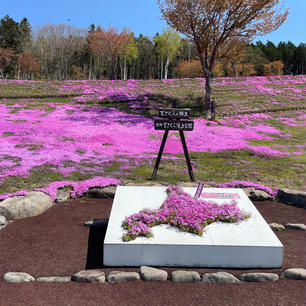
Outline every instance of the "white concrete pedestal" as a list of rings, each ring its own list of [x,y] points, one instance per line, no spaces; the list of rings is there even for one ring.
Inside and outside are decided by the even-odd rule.
[[[152,228],[153,238],[139,237],[135,240],[128,242],[122,242],[122,235],[126,232],[122,229],[121,225],[126,216],[136,213],[145,208],[159,208],[167,196],[165,187],[129,186],[118,186],[116,192],[104,242],[104,265],[111,266],[140,266],[144,265],[157,266],[202,267],[247,268],[281,268],[283,259],[283,246],[253,204],[248,198],[242,189],[226,188],[204,188],[202,194],[205,193],[205,200],[211,200],[221,204],[230,202],[234,197],[240,208],[251,214],[250,218],[238,224],[217,222],[206,227],[202,237],[197,235],[180,231],[173,227],[166,225],[157,226]],[[194,195],[197,188],[185,186],[184,191]]]

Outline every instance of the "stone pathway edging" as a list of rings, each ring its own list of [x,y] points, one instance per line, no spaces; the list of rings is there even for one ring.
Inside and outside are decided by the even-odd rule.
[[[269,223],[269,225],[272,230],[281,231],[288,229],[301,230],[306,230],[306,225],[301,223],[288,223],[284,225],[276,223]]]
[[[39,191],[26,192],[25,195],[17,195],[9,197],[4,200],[0,201],[0,215],[2,218],[0,221],[0,230],[6,226],[6,220],[12,220],[36,215],[41,213],[52,206],[52,199],[58,203],[72,199],[72,186],[68,185],[63,186],[61,186],[56,189],[56,193],[53,198],[47,194]],[[306,192],[283,189],[278,189],[277,194],[273,196],[266,191],[252,187],[244,187],[239,185],[236,187],[241,187],[246,193],[249,198],[254,201],[269,200],[277,199],[279,202],[292,205],[306,209]],[[92,198],[115,198],[116,186],[111,184],[100,187],[90,187],[82,194]],[[122,185],[127,186],[166,186],[158,182],[132,183],[134,182],[123,182]],[[181,186],[196,187],[197,183],[184,182],[180,184]],[[306,229],[306,225],[302,225],[302,229]],[[205,184],[205,187],[212,187],[209,185]]]
[[[85,283],[115,283],[133,281],[164,281],[168,280],[168,273],[163,270],[146,266],[139,267],[139,272],[111,271],[105,277],[105,272],[99,269],[85,270],[80,271],[71,276],[58,276],[40,277],[35,280],[35,278],[29,274],[22,272],[9,272],[3,275],[2,280],[6,282],[21,283],[27,282],[54,283],[54,282],[65,283],[71,281]],[[171,272],[169,279],[173,282],[182,283],[194,283],[198,282],[205,283],[232,283],[255,282],[278,281],[280,278],[278,274],[274,273],[259,272],[245,273],[239,276],[240,280],[230,273],[224,271],[215,273],[204,273],[202,276],[196,271],[178,270]],[[281,279],[296,280],[306,280],[306,269],[300,268],[291,268],[285,270],[281,275]]]

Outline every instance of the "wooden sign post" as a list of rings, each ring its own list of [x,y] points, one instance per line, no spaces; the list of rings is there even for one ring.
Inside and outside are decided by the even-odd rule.
[[[191,181],[195,181],[194,175],[192,169],[187,147],[183,131],[192,131],[194,127],[194,122],[186,119],[189,119],[190,113],[190,109],[159,109],[159,116],[166,119],[158,119],[154,121],[154,126],[155,130],[165,130],[159,152],[156,161],[151,179],[151,180],[155,180],[161,158],[168,135],[169,130],[175,130],[179,131],[180,136],[182,144],[187,165],[189,173],[190,179]]]

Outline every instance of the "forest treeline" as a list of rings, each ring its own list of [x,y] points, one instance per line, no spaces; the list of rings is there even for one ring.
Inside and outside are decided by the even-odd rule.
[[[100,26],[90,25],[89,29],[81,29],[62,24],[58,25],[48,24],[33,30],[28,20],[24,17],[19,23],[7,15],[0,20],[0,78],[5,79],[31,79],[54,80],[77,79],[146,79],[188,77],[202,77],[203,73],[197,55],[197,51],[193,43],[180,37],[178,33],[168,28],[152,37],[145,36],[141,34],[137,37],[127,28],[120,32],[114,28],[104,29]],[[235,56],[218,59],[213,72],[213,76],[230,76],[273,75],[290,74],[294,75],[306,73],[306,43],[301,43],[297,46],[289,41],[285,42],[281,41],[276,45],[269,41],[265,43],[259,42],[236,47]]]

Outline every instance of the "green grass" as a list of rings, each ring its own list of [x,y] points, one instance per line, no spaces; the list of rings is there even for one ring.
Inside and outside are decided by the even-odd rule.
[[[306,184],[305,173],[305,169],[294,164],[305,164],[306,156],[292,157],[263,157],[247,150],[236,151],[236,150],[214,153],[191,153],[190,158],[195,169],[194,173],[196,180],[219,183],[230,181],[239,180],[255,182],[269,186],[273,188],[286,188],[291,187],[297,189],[302,189]],[[162,159],[160,165],[156,178],[157,181],[172,183],[177,183],[183,181],[190,181],[185,160],[183,155],[176,155],[181,158],[175,161]],[[153,166],[142,165],[132,170],[132,174],[127,178],[142,182],[147,181],[151,177],[153,170]]]

